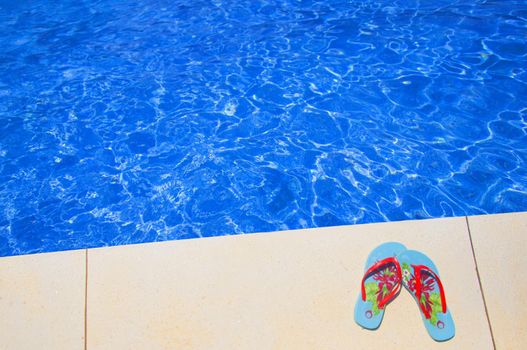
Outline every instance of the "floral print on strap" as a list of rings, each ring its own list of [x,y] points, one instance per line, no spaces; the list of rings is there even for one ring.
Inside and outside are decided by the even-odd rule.
[[[372,266],[364,276],[362,299],[371,302],[372,306],[371,313],[377,316],[384,307],[395,295],[401,287],[401,272],[398,262],[394,259],[389,258],[381,261]],[[372,277],[373,282],[364,283],[364,280],[369,277]]]

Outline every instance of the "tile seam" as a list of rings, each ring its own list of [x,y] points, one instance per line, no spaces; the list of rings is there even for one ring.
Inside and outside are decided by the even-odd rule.
[[[88,249],[86,249],[85,252],[85,285],[84,312],[84,350],[87,350],[87,319],[88,303],[87,305],[88,299]]]
[[[490,317],[488,310],[484,292],[478,267],[476,255],[469,223],[469,217],[465,216],[466,223],[471,247],[472,254],[475,266],[479,287],[483,302],[488,325],[492,341],[493,349],[496,350],[496,345],[495,341],[491,322]]]

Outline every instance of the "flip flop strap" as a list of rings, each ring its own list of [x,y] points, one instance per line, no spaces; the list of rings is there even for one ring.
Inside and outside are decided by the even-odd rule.
[[[366,272],[363,277],[361,284],[361,292],[362,300],[366,302],[365,280],[372,274],[383,266],[392,264],[395,265],[397,277],[396,287],[392,289],[389,294],[378,303],[378,307],[382,309],[399,291],[401,289],[401,285],[402,275],[400,265],[395,257],[388,257],[373,264]]]
[[[442,307],[442,312],[446,313],[447,308],[446,299],[443,287],[440,279],[438,275],[428,267],[424,265],[412,265],[414,270],[415,284],[416,296],[420,307],[427,320],[431,318],[431,314],[421,302],[422,287],[421,276],[421,272],[424,271],[430,274],[436,281],[439,288],[440,295]]]

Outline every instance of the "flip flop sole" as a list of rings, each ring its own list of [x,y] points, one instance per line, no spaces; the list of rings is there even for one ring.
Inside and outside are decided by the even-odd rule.
[[[450,312],[448,307],[445,314],[440,310],[434,310],[433,306],[432,317],[428,320],[419,306],[419,308],[425,327],[431,337],[437,341],[445,341],[455,337],[455,325]],[[419,305],[415,292],[410,289],[409,281],[413,275],[413,270],[412,265],[422,265],[427,267],[440,277],[439,273],[437,268],[430,258],[420,252],[412,250],[408,250],[397,256],[403,272],[403,284]],[[435,289],[430,292],[432,301],[438,300],[438,291],[437,283],[435,283]],[[440,308],[440,302],[436,307],[436,308]]]
[[[357,324],[366,329],[373,330],[377,329],[380,325],[382,321],[384,313],[384,308],[380,309],[375,307],[371,301],[363,301],[360,292],[355,306],[354,317]],[[377,262],[390,257],[395,257],[406,250],[405,246],[396,242],[388,242],[377,247],[368,255],[364,271],[366,271]],[[365,281],[365,285],[373,282],[372,276]]]

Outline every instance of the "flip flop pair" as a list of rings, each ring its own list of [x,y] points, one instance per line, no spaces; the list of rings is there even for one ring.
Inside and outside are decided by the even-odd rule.
[[[367,259],[364,276],[361,283],[361,291],[355,307],[355,320],[361,327],[373,330],[378,328],[381,324],[386,306],[398,295],[403,286],[409,291],[418,304],[424,324],[430,336],[437,341],[446,341],[455,336],[455,326],[447,305],[444,289],[436,267],[430,258],[420,252],[406,249],[404,245],[394,242],[389,242],[379,246],[370,253]]]

